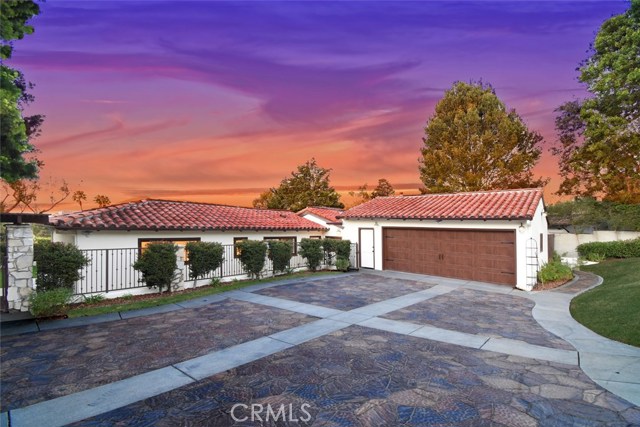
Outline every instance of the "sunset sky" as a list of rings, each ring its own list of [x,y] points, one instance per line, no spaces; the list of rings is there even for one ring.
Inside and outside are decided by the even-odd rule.
[[[372,2],[281,2],[87,1],[67,2],[51,0],[41,4],[41,14],[31,21],[37,31],[16,44],[10,65],[22,70],[35,87],[36,100],[28,112],[46,114],[41,136],[34,141],[45,164],[41,178],[67,179],[72,189],[83,189],[91,199],[97,194],[107,194],[113,203],[148,198],[201,201],[248,206],[262,190],[274,186],[299,165],[314,156],[321,166],[332,168],[331,183],[345,192],[367,182],[371,188],[382,176],[402,191],[415,193],[419,185],[418,160],[424,126],[441,96],[456,80],[490,82],[502,100],[522,116],[529,128],[541,132],[548,145],[555,141],[554,109],[565,101],[586,96],[585,87],[577,81],[577,65],[588,56],[588,48],[603,21],[629,7],[626,1]],[[535,172],[553,178],[546,191],[548,196],[558,188],[557,162],[546,151]],[[67,203],[62,209],[78,209],[77,204]]]

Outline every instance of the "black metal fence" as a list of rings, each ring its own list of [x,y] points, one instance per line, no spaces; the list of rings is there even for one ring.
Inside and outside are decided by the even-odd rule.
[[[89,260],[89,264],[81,270],[81,279],[75,284],[75,294],[78,295],[116,291],[147,287],[141,280],[141,274],[132,267],[139,255],[139,248],[126,248],[124,249],[94,249],[82,251]],[[247,275],[239,259],[235,255],[235,245],[224,245],[223,261],[222,266],[206,276],[199,278],[199,280],[207,279],[239,277]],[[299,254],[299,246],[296,254],[290,259],[289,268],[294,271],[307,268],[306,260]],[[352,242],[350,257],[351,268],[358,268],[358,261],[357,244]],[[265,266],[262,272],[262,276],[268,276],[273,275],[273,262],[267,257],[265,261]],[[189,265],[185,264],[182,274],[182,281],[190,281]],[[328,267],[331,260],[325,260],[323,267]]]

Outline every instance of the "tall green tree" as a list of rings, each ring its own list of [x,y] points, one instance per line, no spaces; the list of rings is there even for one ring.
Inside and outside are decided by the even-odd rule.
[[[13,41],[21,39],[26,35],[33,33],[34,28],[26,23],[40,12],[40,7],[32,0],[3,0],[0,4],[0,57],[2,61],[0,68],[0,97],[2,101],[0,109],[0,177],[8,183],[13,183],[22,179],[36,179],[38,175],[38,169],[43,164],[29,154],[35,153],[36,149],[31,143],[32,139],[37,136],[44,117],[40,115],[24,116],[24,108],[35,99],[28,91],[34,86],[25,80],[24,75],[19,71],[4,64],[11,57],[13,50]]]
[[[630,203],[640,203],[640,0],[632,0],[630,7],[625,13],[612,17],[603,23],[593,43],[591,56],[581,64],[579,80],[587,85],[592,96],[586,99],[570,101],[559,107],[556,122],[559,140],[552,152],[559,156],[560,172],[563,179],[558,194],[601,197],[606,200]]]
[[[529,130],[515,110],[508,110],[490,85],[482,83],[468,83],[457,82],[448,90],[436,106],[435,113],[429,120],[426,127],[419,167],[421,179],[425,186],[422,192],[435,193],[537,187],[544,185],[546,180],[533,177],[532,169],[539,160],[541,152],[539,145],[543,139],[539,133]]]
[[[344,206],[340,201],[340,196],[330,184],[330,175],[331,169],[324,168],[318,165],[314,157],[312,159],[297,167],[297,171],[292,172],[290,177],[283,178],[278,188],[272,188],[253,201],[254,207],[265,207],[271,209],[285,209],[293,211],[298,211],[309,206],[322,206],[343,208]]]
[[[378,184],[373,191],[369,192],[368,190],[368,186],[366,183],[358,188],[358,191],[350,191],[349,195],[353,197],[354,201],[352,202],[351,207],[361,204],[370,200],[377,197],[391,196],[395,194],[395,190],[388,180],[384,178],[378,179]]]

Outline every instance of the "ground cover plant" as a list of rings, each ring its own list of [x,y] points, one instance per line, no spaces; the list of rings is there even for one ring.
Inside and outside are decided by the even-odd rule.
[[[607,260],[595,265],[583,266],[583,270],[592,272],[602,277],[604,281],[601,285],[574,298],[570,307],[571,314],[577,321],[599,334],[617,341],[640,347],[640,257],[618,260]]]

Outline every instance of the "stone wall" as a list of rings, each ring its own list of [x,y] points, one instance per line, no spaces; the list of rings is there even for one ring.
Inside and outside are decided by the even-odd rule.
[[[28,311],[28,297],[33,291],[33,277],[32,273],[33,259],[33,233],[30,225],[6,225],[7,236],[8,276],[8,290],[7,294],[8,308],[12,310]]]

